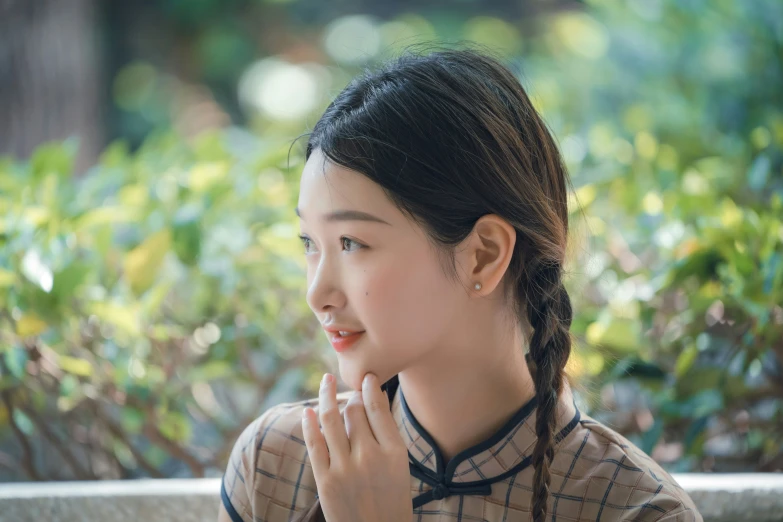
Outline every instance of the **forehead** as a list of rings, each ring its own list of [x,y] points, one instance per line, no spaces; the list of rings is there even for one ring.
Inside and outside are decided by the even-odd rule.
[[[320,214],[337,209],[347,209],[371,211],[377,215],[389,211],[393,206],[380,186],[362,174],[334,163],[327,158],[320,149],[315,149],[306,163],[301,175],[298,208],[305,214]]]

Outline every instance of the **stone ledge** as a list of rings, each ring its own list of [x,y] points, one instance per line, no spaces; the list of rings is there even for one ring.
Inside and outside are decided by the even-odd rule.
[[[220,479],[177,479],[79,482],[13,483],[0,484],[0,522],[103,522],[107,520],[114,522],[159,522],[175,520],[179,522],[216,522],[219,502]],[[757,522],[771,522],[783,520],[783,473],[763,474],[673,474],[676,481],[687,490],[699,508],[706,522],[732,522],[746,520]]]
[[[739,473],[733,474],[691,473],[687,474],[673,474],[673,478],[687,491],[698,507],[701,514],[706,522],[728,522],[741,521],[778,522],[783,520],[783,473]]]

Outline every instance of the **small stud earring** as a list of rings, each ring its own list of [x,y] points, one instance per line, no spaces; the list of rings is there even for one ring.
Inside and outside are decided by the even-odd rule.
[[[482,287],[481,283],[477,283],[479,282],[475,283],[474,288],[476,290],[480,290]]]

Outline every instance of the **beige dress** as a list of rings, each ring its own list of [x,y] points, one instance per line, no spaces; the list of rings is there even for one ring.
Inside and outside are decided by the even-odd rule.
[[[409,453],[410,483],[414,522],[490,522],[531,520],[533,469],[530,463],[535,441],[535,398],[527,403],[492,437],[445,462],[433,440],[410,412],[395,376],[383,385],[390,395],[390,408]],[[690,496],[656,462],[625,438],[601,423],[578,411],[569,392],[558,400],[558,439],[554,461],[550,467],[551,481],[547,521],[587,521],[703,522]],[[309,508],[316,499],[317,490],[301,428],[302,409],[307,406],[317,406],[318,398],[273,406],[250,424],[239,437],[233,448],[221,488],[222,503],[234,522],[289,522],[294,514]],[[352,392],[337,394],[341,410]]]

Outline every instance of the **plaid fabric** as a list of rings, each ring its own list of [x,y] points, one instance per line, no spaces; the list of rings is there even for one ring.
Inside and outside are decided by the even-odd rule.
[[[460,521],[465,522],[531,521],[533,469],[530,463],[535,441],[535,399],[526,404],[494,436],[444,463],[435,443],[409,410],[396,377],[383,385],[389,391],[391,411],[409,451],[414,522]],[[568,389],[558,402],[558,439],[554,461],[550,467],[551,483],[547,514],[551,521],[619,521],[698,522],[703,520],[690,497],[659,465],[624,437],[577,410]],[[317,398],[272,407],[249,425],[235,442],[222,483],[222,502],[234,522],[289,522],[294,514],[307,509],[316,500],[317,490],[301,430],[301,411],[306,406],[317,406]],[[339,406],[344,406],[352,392],[337,394]]]

